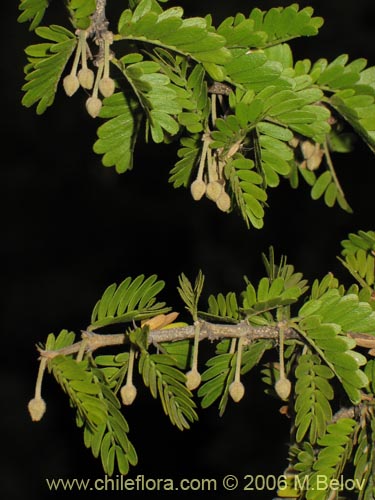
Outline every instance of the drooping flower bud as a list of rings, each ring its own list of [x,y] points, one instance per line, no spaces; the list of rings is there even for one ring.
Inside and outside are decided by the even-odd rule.
[[[63,80],[63,85],[65,92],[69,97],[71,96],[78,90],[80,83],[76,75],[74,74],[68,74]]]
[[[201,381],[201,376],[197,370],[198,369],[193,369],[186,373],[186,386],[189,390],[193,390],[197,388],[200,385]]]
[[[94,82],[94,72],[90,69],[86,67],[82,67],[78,73],[78,79],[81,86],[86,89],[92,89]]]
[[[44,400],[41,398],[35,397],[29,401],[28,406],[28,410],[30,414],[32,421],[40,421],[42,418],[46,410],[46,404]]]
[[[109,97],[114,93],[115,87],[115,83],[113,79],[109,77],[104,77],[100,80],[99,85],[99,89],[101,93],[104,97]]]
[[[206,185],[204,181],[203,180],[195,179],[197,180],[193,181],[190,187],[191,192],[192,196],[195,201],[199,201],[202,198],[206,191]]]
[[[224,191],[222,191],[220,195],[216,201],[216,204],[219,209],[224,212],[228,212],[230,210],[231,206],[231,200],[229,195]]]
[[[206,191],[206,196],[213,201],[216,202],[223,190],[223,187],[221,183],[217,181],[210,181],[207,186]]]
[[[137,394],[137,390],[135,386],[131,383],[129,384],[127,383],[121,388],[120,393],[123,405],[130,405],[133,403],[135,399]]]
[[[86,107],[87,111],[91,117],[96,118],[99,114],[102,106],[102,102],[99,98],[95,97],[89,97],[86,102]]]
[[[285,377],[280,377],[280,378],[275,384],[275,390],[278,395],[282,400],[286,400],[289,396],[291,391],[291,382]]]
[[[238,402],[243,398],[245,391],[244,385],[243,385],[241,381],[234,381],[230,384],[229,389],[229,393],[234,402]]]

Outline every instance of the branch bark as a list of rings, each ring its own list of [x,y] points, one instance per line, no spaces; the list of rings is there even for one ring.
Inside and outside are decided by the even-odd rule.
[[[199,320],[199,326],[200,330],[199,337],[199,341],[205,340],[214,341],[218,341],[227,338],[243,338],[243,345],[247,345],[254,341],[261,339],[268,339],[277,341],[279,337],[279,327],[262,326],[256,327],[251,326],[244,322],[233,325],[216,324]],[[59,355],[70,355],[83,350],[86,352],[92,352],[99,348],[128,343],[128,335],[125,333],[111,334],[99,334],[95,332],[87,331],[82,331],[82,340],[71,345],[57,350],[45,350],[39,349],[40,356],[51,359]],[[181,340],[194,338],[194,325],[180,327],[156,330],[150,330],[148,338],[149,344],[157,345],[164,342],[173,342]],[[300,335],[292,329],[289,328],[285,330],[285,339],[302,339]]]
[[[259,339],[269,339],[278,342],[280,326],[260,326],[254,327],[243,321],[237,324],[217,324],[199,320],[199,342],[206,339],[212,342],[221,340],[227,338],[243,338],[243,345],[247,345]],[[46,358],[51,359],[59,355],[70,355],[80,352],[81,356],[86,352],[92,352],[100,348],[128,343],[128,333],[108,334],[101,334],[91,331],[82,331],[81,340],[69,346],[56,350],[45,350],[38,348],[41,358]],[[156,329],[149,332],[148,339],[149,344],[157,345],[164,342],[174,342],[187,339],[194,339],[195,329],[194,325],[180,327]],[[368,354],[375,355],[375,340],[374,336],[360,333],[348,332],[347,335],[354,339],[358,346],[370,349]],[[290,339],[298,339],[304,341],[303,337],[292,328],[287,328],[283,331],[285,340]]]

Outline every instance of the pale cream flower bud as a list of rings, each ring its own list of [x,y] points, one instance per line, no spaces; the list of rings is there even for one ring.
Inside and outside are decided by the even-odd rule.
[[[80,84],[78,79],[76,75],[74,74],[68,74],[63,80],[63,85],[65,92],[69,97],[73,95],[78,89]]]
[[[220,195],[216,201],[216,204],[219,209],[224,212],[228,212],[230,210],[231,206],[231,200],[229,195],[224,191],[222,191]]]
[[[102,102],[99,98],[95,97],[89,97],[86,102],[86,107],[87,111],[91,117],[96,118],[99,114],[102,106]]]
[[[136,397],[137,393],[137,389],[132,383],[128,384],[128,383],[122,387],[120,391],[121,398],[124,405],[131,405],[134,401]]]
[[[207,186],[206,191],[206,196],[213,201],[216,202],[223,190],[223,187],[221,183],[217,181],[210,181]]]
[[[186,386],[189,390],[193,390],[197,388],[200,385],[201,381],[201,376],[197,370],[193,369],[186,373]]]
[[[104,77],[100,80],[99,85],[99,89],[101,93],[104,97],[109,97],[114,93],[115,89],[115,83],[113,79],[109,77]]]
[[[94,72],[90,69],[86,67],[82,67],[78,73],[78,79],[81,86],[86,89],[92,89],[94,82]]]
[[[40,421],[42,418],[46,410],[46,405],[45,401],[41,398],[39,397],[40,398],[34,397],[36,398],[31,399],[28,404],[28,410],[30,414],[32,421]]]
[[[229,393],[234,402],[238,402],[243,398],[245,391],[244,385],[239,381],[235,381],[230,384],[229,389]]]
[[[278,395],[282,400],[286,400],[289,396],[291,391],[291,383],[288,379],[284,377],[280,377],[280,378],[275,384],[275,390]]]
[[[197,180],[193,181],[190,187],[191,192],[192,196],[195,201],[199,201],[202,198],[206,191],[206,185],[204,181],[196,179]]]

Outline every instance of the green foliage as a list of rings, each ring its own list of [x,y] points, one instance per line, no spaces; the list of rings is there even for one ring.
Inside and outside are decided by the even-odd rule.
[[[196,406],[192,398],[192,394],[185,385],[186,378],[184,373],[177,369],[175,360],[171,356],[164,354],[150,354],[143,349],[139,362],[139,371],[141,374],[145,385],[149,388],[152,395],[155,398],[159,397],[165,414],[169,416],[171,423],[181,430],[190,429],[190,424],[198,419],[197,415],[194,409]]]
[[[365,302],[360,302],[358,296],[354,294],[347,294],[342,297],[337,289],[331,289],[326,292],[318,299],[313,299],[306,302],[299,311],[299,330],[319,353],[341,382],[344,389],[353,403],[359,403],[361,396],[360,389],[368,385],[368,379],[360,367],[366,364],[366,357],[354,350],[356,342],[345,334],[349,332],[360,332],[375,335],[375,315],[370,305]]]
[[[37,35],[49,41],[27,47],[25,51],[28,57],[29,64],[25,68],[26,77],[25,78],[27,82],[23,87],[25,94],[22,100],[22,104],[29,107],[38,102],[36,110],[38,114],[42,114],[53,102],[59,81],[67,63],[76,45],[76,39],[70,31],[60,26],[52,25],[49,27],[42,27],[36,28]]]
[[[198,318],[198,304],[200,296],[201,295],[204,283],[204,275],[200,270],[199,272],[193,286],[186,276],[182,273],[179,277],[179,284],[178,291],[182,299],[186,305],[186,309],[188,310],[192,317],[195,322]]]
[[[327,425],[332,419],[332,410],[329,401],[333,399],[334,393],[329,381],[334,375],[331,369],[327,365],[322,365],[319,356],[309,354],[305,354],[299,357],[297,366],[295,372],[295,376],[297,380],[295,388],[296,395],[295,406],[296,417],[295,424],[297,429],[296,436],[296,441],[300,442],[309,430],[309,442],[314,445],[317,440],[325,434]]]
[[[305,485],[306,489],[297,497],[312,500],[326,500],[331,491],[330,482],[336,479],[335,485],[342,474],[345,465],[352,452],[352,442],[356,424],[355,420],[348,418],[342,418],[337,421],[328,425],[326,433],[322,437],[318,439],[319,448],[316,455],[313,449],[309,443],[304,443],[303,448],[297,451],[297,462],[292,465],[299,474],[299,481],[295,484]]]
[[[132,64],[126,65],[127,55],[122,62],[124,63],[123,73],[139,101],[140,105],[146,113],[148,126],[151,126],[151,134],[153,139],[157,144],[164,140],[163,130],[173,136],[180,130],[177,121],[171,116],[179,114],[182,111],[175,88],[168,77],[160,72],[160,66],[157,62],[151,61],[140,61]]]
[[[90,17],[95,11],[96,7],[96,0],[67,0],[66,4],[69,11],[71,17],[71,21],[75,29],[85,29],[89,28],[91,22]]]
[[[88,329],[92,330],[118,323],[123,323],[141,319],[145,319],[170,310],[164,303],[157,302],[155,297],[164,287],[165,283],[162,281],[157,281],[157,276],[153,275],[146,279],[144,275],[139,275],[133,280],[129,277],[117,286],[115,283],[107,287],[100,300],[96,303],[91,316],[91,323]]]
[[[48,0],[21,0],[19,8],[22,12],[18,18],[18,22],[23,22],[30,21],[30,30],[34,30],[40,23],[43,18],[45,11],[48,6]]]
[[[240,317],[238,304],[235,292],[228,292],[225,297],[221,292],[215,297],[214,295],[210,295],[208,302],[208,314],[200,311],[200,317],[204,317],[208,319],[214,320],[216,319],[230,323],[237,323]]]
[[[374,277],[375,261],[375,233],[372,231],[365,232],[360,230],[357,234],[351,233],[348,240],[343,240],[342,245],[343,249],[341,253],[344,259],[339,257],[340,262],[345,266],[356,280],[362,287],[362,291],[367,291],[371,295],[374,289],[375,275]]]
[[[238,354],[230,349],[230,343],[223,341],[221,346],[218,346],[219,351],[223,349],[230,352],[223,352],[210,359],[206,364],[207,369],[202,373],[202,385],[199,389],[198,396],[202,398],[201,404],[203,409],[211,405],[220,398],[218,407],[220,416],[224,414],[228,402],[229,392],[229,387],[234,380],[236,363]],[[261,359],[266,351],[272,347],[272,343],[266,340],[260,340],[245,348],[241,361],[241,374],[247,373],[255,366],[260,363]]]
[[[52,105],[61,79],[69,97],[81,86],[90,97],[86,101],[87,112],[100,120],[94,151],[102,156],[102,164],[122,173],[133,168],[133,155],[139,134],[143,133],[146,141],[169,144],[178,140],[177,160],[170,170],[169,182],[175,187],[190,187],[195,201],[206,195],[222,212],[238,211],[248,227],[263,228],[270,190],[286,180],[296,189],[302,180],[309,185],[311,198],[350,211],[333,162],[335,153],[350,153],[357,135],[375,152],[375,69],[362,58],[350,62],[346,53],[331,61],[294,60],[291,40],[317,34],[324,20],[314,16],[312,7],[299,8],[298,4],[263,11],[255,7],[247,17],[240,13],[224,20],[216,30],[210,16],[185,18],[181,7],[164,8],[158,0],[128,0],[116,26],[94,0],[67,0],[68,22],[74,26],[74,33],[61,25],[39,26],[49,3],[45,0],[20,0],[18,22],[29,22],[40,42],[26,48],[27,60],[23,104],[41,114]],[[120,406],[132,404],[137,392],[133,380],[134,372],[160,404],[173,425],[183,431],[198,419],[193,389],[204,409],[217,402],[220,416],[227,410],[229,398],[238,403],[246,391],[242,379],[252,370],[261,374],[266,393],[283,401],[282,413],[291,417],[288,477],[291,482],[296,476],[306,486],[290,488],[290,494],[303,500],[330,500],[330,491],[317,488],[319,475],[335,481],[343,474],[352,474],[357,482],[358,499],[374,499],[375,429],[374,418],[375,376],[375,300],[375,231],[360,231],[342,242],[341,262],[357,282],[346,288],[331,273],[313,282],[308,297],[309,284],[283,256],[277,263],[272,249],[263,258],[266,274],[256,281],[245,277],[245,285],[239,293],[229,291],[209,295],[207,308],[202,307],[204,277],[201,270],[193,283],[181,273],[177,290],[194,324],[172,323],[178,315],[157,298],[165,284],[156,275],[131,277],[106,289],[92,311],[90,324],[76,343],[74,333],[62,330],[58,336],[49,334],[44,349],[39,346],[41,361],[31,415],[37,421],[45,404],[40,395],[41,378],[46,365],[76,410],[76,424],[83,429],[84,443],[101,460],[105,474],[128,474],[129,466],[137,464],[137,455],[128,437],[129,428]],[[213,353],[198,357],[199,346],[206,338],[215,345]],[[117,350],[93,356],[96,349],[116,346]],[[71,68],[66,68],[75,51]]]
[[[314,200],[322,198],[329,208],[337,203],[345,210],[351,210],[334,169],[330,151],[349,152],[351,148],[348,132],[341,133],[345,122],[374,150],[375,146],[375,73],[364,58],[349,62],[346,53],[329,62],[322,58],[314,63],[306,59],[294,62],[292,49],[287,42],[299,37],[317,35],[324,20],[314,16],[312,7],[299,8],[297,4],[263,11],[255,7],[247,17],[240,13],[223,21],[216,30],[209,16],[185,19],[181,7],[164,8],[155,0],[132,1],[119,17],[117,31],[109,34],[94,14],[95,0],[68,0],[67,5],[70,18],[79,38],[82,29],[87,31],[89,47],[94,37],[100,46],[97,64],[105,58],[105,75],[109,74],[109,64],[116,83],[116,93],[109,97],[103,95],[103,105],[98,117],[105,122],[98,127],[98,137],[93,150],[102,156],[103,166],[113,166],[120,174],[133,167],[133,153],[139,133],[143,128],[146,140],[167,144],[176,139],[181,143],[176,164],[171,168],[170,181],[174,187],[189,187],[199,169],[198,177],[207,185],[214,174],[231,202],[216,203],[223,212],[238,209],[248,227],[263,228],[269,189],[277,187],[283,179],[289,179],[291,186],[297,188],[301,177],[311,186],[311,195]],[[29,107],[37,103],[37,112],[41,114],[52,104],[61,77],[77,42],[73,34],[60,26],[37,28],[48,4],[39,0],[21,0],[19,22],[30,21],[38,36],[50,41],[29,46],[26,50],[29,60],[26,72],[24,104]],[[110,40],[112,57],[103,55],[104,40]],[[92,98],[101,100],[98,94],[100,74],[93,90]],[[307,158],[305,149],[309,141],[316,152]],[[75,78],[77,59],[70,74]],[[82,51],[82,69],[86,62]],[[205,141],[209,142],[209,152],[204,145]]]
[[[229,399],[240,400],[232,388],[254,368],[260,367],[267,394],[280,398],[277,383],[287,378],[293,390],[285,399],[293,416],[290,452],[291,464],[302,486],[307,476],[309,486],[303,494],[314,500],[310,491],[319,474],[326,474],[328,480],[336,480],[349,462],[353,464],[355,477],[365,488],[361,498],[368,498],[373,489],[373,481],[368,462],[373,463],[375,455],[373,445],[374,425],[372,401],[375,384],[375,362],[359,351],[353,335],[357,333],[375,342],[375,314],[369,302],[360,299],[358,287],[352,286],[347,292],[332,274],[327,274],[321,281],[315,280],[308,298],[299,308],[295,317],[291,317],[291,308],[308,289],[307,281],[282,257],[277,264],[272,247],[267,255],[262,255],[267,274],[255,285],[246,277],[246,289],[241,293],[242,305],[233,291],[209,296],[207,310],[198,310],[198,301],[203,291],[204,277],[200,271],[193,285],[183,273],[179,278],[179,292],[196,325],[194,332],[207,328],[225,328],[224,338],[209,333],[208,338],[217,340],[216,352],[206,360],[197,394],[203,409],[217,402],[220,416],[227,410]],[[104,471],[110,475],[116,470],[123,474],[127,473],[130,465],[136,465],[137,456],[127,436],[129,428],[121,412],[117,394],[132,384],[133,362],[138,364],[138,371],[144,384],[161,403],[164,412],[179,430],[188,429],[198,418],[193,393],[187,386],[186,372],[194,359],[195,342],[188,338],[171,336],[172,342],[165,341],[165,328],[179,329],[178,324],[165,326],[156,333],[153,322],[137,324],[140,320],[163,316],[169,309],[162,303],[156,302],[156,297],[165,284],[154,275],[147,278],[141,275],[134,279],[127,278],[119,285],[111,284],[94,307],[91,324],[82,341],[74,344],[74,333],[64,330],[57,336],[49,335],[43,353],[47,353],[48,366],[78,412],[76,422],[84,431],[84,441],[95,457],[101,457]],[[97,349],[99,335],[92,330],[116,324],[131,323],[120,339],[110,340],[108,344],[121,344],[126,348],[117,354],[91,355],[90,341]],[[284,334],[295,332],[285,342],[282,365],[275,361],[261,363],[267,351],[273,351],[280,340],[281,324]],[[354,254],[359,246],[372,244],[371,233],[361,232],[343,243],[346,254]],[[335,413],[338,400],[361,409],[359,423]],[[238,328],[245,328],[255,336],[250,342],[245,339],[239,350]],[[232,327],[234,336],[227,335]],[[322,492],[318,498],[326,499]]]
[[[206,364],[207,368],[202,375],[202,381],[203,383],[198,392],[198,396],[202,397],[201,408],[206,408],[215,402],[220,397],[219,408],[221,417],[225,410],[228,401],[229,391],[229,387],[234,379],[237,352],[233,352],[229,353],[220,354],[210,359]]]
[[[375,456],[375,421],[373,413],[370,413],[367,420],[358,432],[357,441],[357,448],[355,453],[353,462],[355,467],[354,480],[358,483],[362,485],[358,493],[358,500],[373,498],[375,493],[374,475],[371,466],[374,462]],[[373,364],[373,361],[369,363]]]
[[[108,120],[97,129],[98,139],[94,144],[94,151],[99,154],[103,154],[102,162],[104,166],[115,166],[118,173],[122,173],[132,168],[133,162],[133,155],[135,136],[135,132],[137,125],[134,119],[134,115],[137,110],[137,104],[133,101],[129,102],[125,97],[123,93],[119,92],[105,99],[100,114],[101,117]]]
[[[130,465],[137,465],[137,454],[127,435],[129,430],[127,422],[119,409],[121,405],[113,391],[108,387],[99,370],[91,366],[88,360],[78,362],[70,356],[58,356],[49,361],[49,368],[56,380],[69,397],[71,406],[77,409],[76,422],[78,427],[83,427],[84,442],[86,447],[91,449],[95,458],[100,457],[105,473],[112,475],[116,464],[120,473],[127,474]],[[74,335],[63,330],[56,339],[51,334],[47,340],[48,349],[56,349],[70,345]]]
[[[230,57],[229,52],[225,47],[225,38],[211,31],[206,19],[197,17],[188,20],[182,19],[183,11],[180,7],[170,8],[163,12],[156,2],[149,0],[142,0],[134,11],[127,9],[123,12],[119,20],[118,27],[119,34],[125,39],[145,41],[150,44],[157,45],[187,55],[200,62],[221,64],[226,62]]]

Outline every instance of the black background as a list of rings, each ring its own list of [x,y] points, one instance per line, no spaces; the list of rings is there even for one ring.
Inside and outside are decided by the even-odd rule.
[[[168,173],[175,160],[175,146],[140,144],[136,152],[134,170],[121,176],[101,166],[100,158],[91,151],[98,121],[90,119],[84,110],[84,93],[79,93],[69,100],[59,88],[55,104],[42,117],[21,106],[25,46],[35,40],[24,25],[16,24],[18,2],[3,2],[1,57],[2,64],[1,93],[2,120],[1,229],[2,346],[1,469],[3,498],[14,499],[57,496],[46,488],[45,478],[98,478],[103,476],[100,464],[83,445],[81,431],[74,426],[74,415],[64,396],[50,377],[44,381],[43,396],[47,403],[47,412],[40,424],[30,422],[26,406],[33,393],[37,367],[35,344],[44,341],[48,333],[67,328],[77,332],[88,324],[92,307],[107,285],[129,276],[156,274],[167,283],[163,296],[175,310],[184,311],[176,292],[177,278],[181,271],[193,278],[200,267],[206,275],[205,298],[211,293],[241,290],[244,274],[255,280],[263,274],[260,254],[272,245],[311,280],[331,271],[345,281],[348,277],[339,266],[336,257],[340,250],[339,242],[352,231],[373,229],[374,158],[368,149],[359,142],[353,154],[335,157],[336,167],[354,213],[350,216],[337,208],[329,209],[320,201],[311,202],[307,187],[293,192],[285,182],[271,193],[263,231],[248,230],[238,216],[221,214],[209,201],[193,202],[187,189],[174,190],[168,182]],[[219,419],[216,407],[200,412],[202,420],[189,431],[181,433],[170,425],[159,404],[141,389],[135,404],[127,412],[131,438],[139,454],[139,466],[130,472],[130,478],[144,473],[145,478],[220,478],[227,474],[236,474],[240,480],[240,489],[226,495],[220,484],[215,497],[272,498],[272,492],[241,492],[246,474],[280,474],[285,467],[288,436],[288,421],[278,413],[280,404],[264,396],[255,371],[246,379],[246,396],[239,405],[229,404],[225,416]],[[312,6],[326,21],[319,36],[293,43],[298,58],[333,58],[342,53],[349,53],[351,58],[366,57],[371,65],[375,63],[374,34],[375,4],[370,0],[331,2],[318,0],[299,4]],[[216,24],[225,17],[240,11],[247,13],[255,6],[265,9],[291,2],[266,0],[255,3],[239,0],[229,2],[184,0],[170,5],[183,5],[187,16],[212,13]],[[62,23],[60,2],[53,0],[47,21]],[[123,492],[118,495],[170,497],[168,492]],[[194,497],[214,495],[196,492]],[[186,499],[193,495],[181,493]]]

